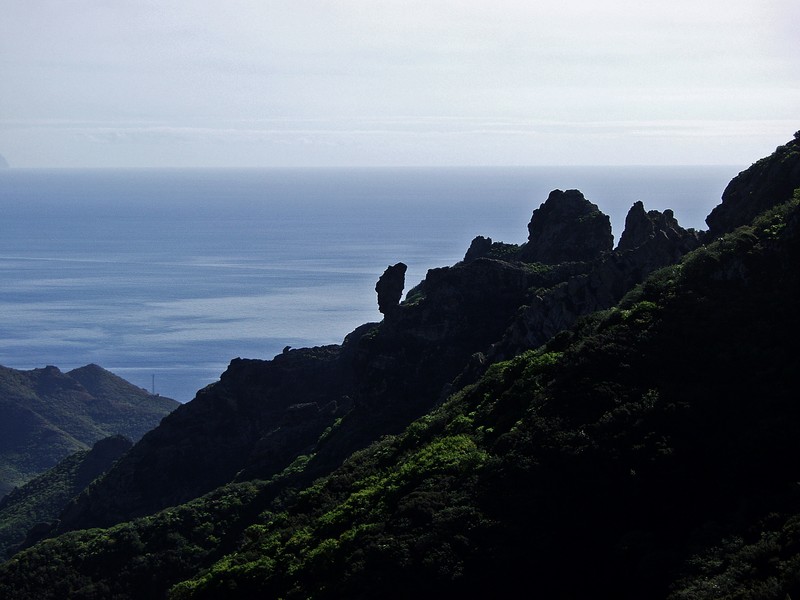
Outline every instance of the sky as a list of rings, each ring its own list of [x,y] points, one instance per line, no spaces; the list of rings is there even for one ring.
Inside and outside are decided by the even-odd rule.
[[[707,164],[748,165],[790,139],[800,127],[800,5],[796,0],[456,0],[0,0],[0,153],[12,167],[354,167],[394,166]]]

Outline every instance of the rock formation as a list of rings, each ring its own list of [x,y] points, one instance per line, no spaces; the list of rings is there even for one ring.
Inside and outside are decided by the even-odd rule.
[[[492,245],[492,240],[490,237],[476,236],[472,241],[464,257],[464,262],[469,262],[485,256],[490,252]]]
[[[617,248],[621,250],[635,248],[647,242],[655,236],[656,223],[657,219],[656,215],[657,211],[646,212],[642,201],[636,201],[628,213],[625,222],[625,228],[622,234]],[[668,210],[670,219],[672,217],[672,212]]]
[[[643,203],[639,201],[632,206],[626,218],[626,225],[617,249],[612,252],[604,252],[592,261],[585,262],[571,270],[554,273],[552,285],[540,289],[523,310],[502,341],[497,344],[490,355],[493,359],[510,356],[526,348],[535,348],[559,332],[571,326],[580,316],[613,306],[635,285],[644,280],[651,271],[677,262],[684,254],[700,246],[700,236],[695,230],[681,228],[670,209],[660,212],[655,210],[645,211]]]
[[[657,210],[645,211],[643,203],[638,200],[628,212],[623,232],[616,252],[635,250],[637,255],[637,261],[651,270],[678,260],[683,254],[696,248],[700,242],[700,235],[695,230],[682,228],[675,218],[672,210],[666,209],[663,213]]]
[[[633,207],[624,249],[612,251],[609,218],[577,192],[555,192],[534,216],[532,228],[538,260],[554,259],[559,238],[572,247],[569,263],[533,267],[520,259],[520,248],[482,238],[472,244],[474,260],[428,271],[425,279],[408,294],[411,299],[401,303],[407,265],[400,263],[388,267],[377,283],[378,304],[386,319],[380,324],[366,324],[349,334],[342,345],[286,351],[269,361],[235,359],[218,383],[200,391],[194,400],[171,414],[94,487],[91,495],[83,494],[62,515],[59,531],[92,526],[105,526],[188,500],[235,479],[268,478],[281,471],[299,455],[313,453],[303,476],[315,478],[337,467],[345,457],[382,435],[396,433],[450,393],[454,380],[462,375],[456,385],[478,376],[493,361],[541,344],[554,334],[572,325],[579,316],[612,305],[654,268],[671,262],[695,236],[679,227],[670,211],[645,213],[643,205]],[[158,471],[139,478],[149,464],[159,464]],[[557,222],[569,212],[572,228]],[[336,422],[334,432],[317,441]],[[475,367],[464,376],[466,365]],[[489,360],[471,360],[482,355]]]
[[[613,237],[609,217],[601,212],[596,205],[586,200],[579,190],[554,190],[550,194],[546,202],[534,211],[528,227],[529,233],[528,243],[522,248],[521,257],[522,261],[555,264],[565,262],[593,260],[603,253],[613,249]]]
[[[393,311],[398,305],[402,297],[402,293],[405,285],[405,274],[408,266],[400,262],[394,265],[390,265],[379,279],[375,288],[378,298],[379,311],[383,314],[387,314]]]

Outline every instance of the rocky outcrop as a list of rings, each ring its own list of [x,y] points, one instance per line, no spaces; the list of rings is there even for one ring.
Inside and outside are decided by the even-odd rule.
[[[464,262],[470,262],[487,255],[490,251],[493,243],[491,237],[476,236],[472,241],[464,257]]]
[[[708,233],[711,238],[716,238],[742,225],[750,223],[755,216],[769,208],[787,201],[791,198],[795,189],[800,188],[800,130],[790,142],[777,148],[773,154],[758,161],[735,177],[728,185],[722,195],[722,203],[713,209],[706,219],[709,228]]]
[[[287,351],[268,361],[235,359],[218,382],[200,391],[192,402],[180,407],[130,451],[111,472],[81,495],[62,515],[59,531],[108,525],[156,511],[202,495],[227,482],[254,478],[267,479],[288,466],[300,454],[314,455],[305,471],[305,477],[317,477],[338,466],[347,456],[385,434],[396,433],[439,401],[472,354],[487,350],[510,325],[519,306],[526,303],[530,288],[544,284],[544,279],[524,266],[481,258],[473,262],[430,271],[422,284],[415,289],[415,300],[394,306],[381,324],[365,324],[346,337],[342,345]]]
[[[692,229],[685,229],[680,226],[672,211],[668,209],[663,212],[655,210],[645,211],[642,201],[637,201],[630,210],[626,218],[624,230],[616,252],[634,251],[636,262],[648,271],[677,261],[682,256],[697,247],[701,241],[701,234]]]
[[[654,270],[677,262],[682,256],[700,245],[700,235],[695,230],[681,228],[671,210],[646,212],[642,202],[636,202],[627,214],[625,230],[615,251],[603,254],[580,271],[575,271],[548,288],[540,289],[522,311],[501,342],[495,346],[489,356],[492,361],[514,355],[524,349],[537,347],[561,331],[571,326],[580,316],[615,305],[633,286],[641,282]]]
[[[405,274],[408,266],[401,262],[387,268],[377,282],[375,289],[377,293],[379,310],[383,315],[394,311],[400,302],[405,284]]]
[[[532,229],[537,265],[519,260],[520,248],[479,240],[472,260],[429,271],[424,281],[410,291],[407,300],[400,303],[406,268],[402,262],[388,268],[376,284],[379,305],[386,318],[379,324],[365,324],[346,337],[342,345],[286,351],[269,361],[235,359],[218,383],[201,390],[192,402],[179,408],[131,450],[119,464],[64,512],[60,530],[110,525],[194,498],[232,480],[268,479],[291,464],[299,454],[310,455],[302,476],[308,479],[327,474],[352,453],[386,434],[397,433],[448,395],[455,380],[470,363],[475,374],[504,352],[530,347],[572,324],[579,315],[613,304],[653,266],[654,248],[668,247],[685,233],[669,213],[648,212],[631,218],[638,229],[625,237],[631,248],[611,252],[610,219],[577,192],[555,192],[534,216]],[[558,265],[545,265],[540,262],[557,259],[556,239],[566,239],[568,260]],[[557,214],[569,215],[571,227],[557,225]],[[507,255],[507,261],[485,257]]]
[[[554,190],[550,194],[546,202],[534,211],[528,227],[529,235],[527,244],[523,247],[520,257],[522,261],[555,264],[564,262],[593,260],[613,249],[613,237],[609,217],[601,212],[597,206],[585,199],[579,190]]]
[[[490,258],[498,260],[511,261],[516,261],[520,260],[520,246],[516,244],[511,244],[500,242],[493,242],[491,238],[481,236],[477,236],[472,240],[471,244],[464,257],[463,262],[471,262],[480,258]]]
[[[657,226],[661,224],[663,229],[665,219],[660,219],[662,223],[658,223],[660,214],[656,211],[646,212],[642,201],[636,201],[629,211],[626,217],[624,230],[617,248],[620,250],[632,249],[640,246],[651,240],[655,235]],[[673,218],[672,211],[668,211],[670,219],[674,220]]]
[[[308,467],[308,474],[319,476],[336,467],[347,456],[382,435],[398,433],[409,423],[424,414],[447,395],[450,385],[473,354],[487,351],[511,324],[518,308],[526,302],[531,288],[542,284],[545,279],[525,266],[491,259],[479,259],[474,261],[428,271],[424,281],[409,293],[410,299],[398,306],[391,316],[378,325],[347,336],[356,341],[353,363],[355,387],[352,393],[353,406],[330,435],[319,445]]]

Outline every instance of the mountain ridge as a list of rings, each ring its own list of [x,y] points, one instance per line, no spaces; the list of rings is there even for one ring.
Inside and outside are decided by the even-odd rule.
[[[797,594],[800,502],[796,493],[799,415],[794,398],[800,366],[795,347],[800,328],[794,301],[800,291],[800,200],[797,155],[780,150],[737,176],[743,182],[759,170],[793,183],[792,191],[760,195],[757,219],[727,196],[728,223],[745,222],[707,236],[680,229],[671,213],[630,209],[631,230],[617,249],[555,265],[517,261],[521,248],[476,238],[462,264],[434,270],[377,324],[367,324],[349,334],[342,345],[287,351],[271,361],[234,359],[223,377],[162,423],[75,501],[55,536],[21,552],[0,568],[0,591],[22,598],[78,594],[85,598],[224,598],[235,589],[238,597],[403,597],[468,593],[500,596],[531,585],[544,596],[709,597],[708,580],[724,593],[759,599]],[[207,457],[229,442],[239,459],[223,458],[218,477],[190,490],[180,482],[142,503],[147,475],[160,477],[159,486],[188,465],[203,440]],[[773,545],[758,543],[759,532],[772,532]],[[293,451],[278,458],[288,439],[298,441]]]
[[[79,450],[86,450],[98,440],[116,434],[122,434],[136,441],[148,430],[157,425],[161,418],[178,405],[176,401],[163,397],[156,397],[94,364],[64,373],[54,366],[24,371],[0,366],[0,412],[4,417],[0,424],[0,497],[39,474],[56,465],[58,461]]]
[[[380,324],[366,324],[347,335],[343,344],[309,349],[289,349],[270,361],[235,359],[217,383],[202,389],[193,401],[179,408],[129,452],[105,477],[68,507],[60,520],[58,532],[97,526],[109,526],[126,518],[139,517],[188,500],[225,483],[246,478],[269,478],[312,449],[314,456],[305,470],[309,477],[324,474],[339,465],[345,457],[383,435],[395,433],[444,398],[470,361],[501,357],[497,341],[507,339],[513,326],[532,327],[518,311],[524,306],[536,306],[528,312],[548,321],[539,337],[526,335],[502,347],[506,355],[541,344],[550,329],[567,327],[582,314],[609,306],[649,271],[672,260],[697,243],[695,234],[677,227],[673,236],[653,234],[636,247],[612,252],[609,219],[576,190],[553,193],[532,216],[529,230],[545,232],[539,252],[550,255],[561,236],[547,234],[548,228],[562,229],[560,204],[569,202],[568,217],[582,223],[577,260],[553,265],[524,263],[525,247],[506,252],[500,261],[490,251],[453,266],[431,269],[421,283],[410,290],[405,301],[386,311]],[[300,400],[306,405],[302,430],[288,424]],[[568,304],[547,299],[565,294],[582,301]],[[159,465],[158,470],[141,476],[138,464]],[[590,230],[596,228],[598,243],[586,246],[583,238],[592,237]],[[316,440],[329,427],[334,428],[315,449]]]

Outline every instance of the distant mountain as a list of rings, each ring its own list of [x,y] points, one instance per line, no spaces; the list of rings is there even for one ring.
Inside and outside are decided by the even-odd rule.
[[[54,366],[26,371],[21,371],[0,366],[0,498],[10,491],[57,464],[62,459],[78,451],[88,449],[100,439],[118,434],[135,441],[158,424],[161,419],[180,404],[176,401],[163,397],[155,396],[96,365],[92,364],[64,373]]]
[[[533,214],[528,243],[520,247],[476,237],[463,262],[435,270],[401,302],[394,300],[403,267],[390,267],[381,279],[383,322],[360,326],[339,345],[287,351],[270,361],[234,359],[222,378],[176,410],[66,506],[53,526],[34,533],[47,538],[0,564],[0,597],[41,600],[67,597],[128,599],[514,597],[522,593],[549,598],[783,599],[800,597],[800,354],[796,348],[800,332],[800,136],[738,176],[731,185],[747,193],[726,194],[709,233],[682,229],[671,212],[646,211],[640,202],[632,206],[619,247],[610,249],[606,220],[578,191],[556,192]]]
[[[0,156],[0,169],[2,169],[9,168],[9,164],[5,158],[1,155]]]
[[[82,450],[65,458],[54,467],[13,491],[0,500],[0,563],[16,547],[24,542],[29,531],[36,526],[41,529],[54,521],[68,501],[80,492],[95,479],[107,471],[118,458],[132,446],[132,442],[123,436],[118,435],[97,441],[91,450]]]

